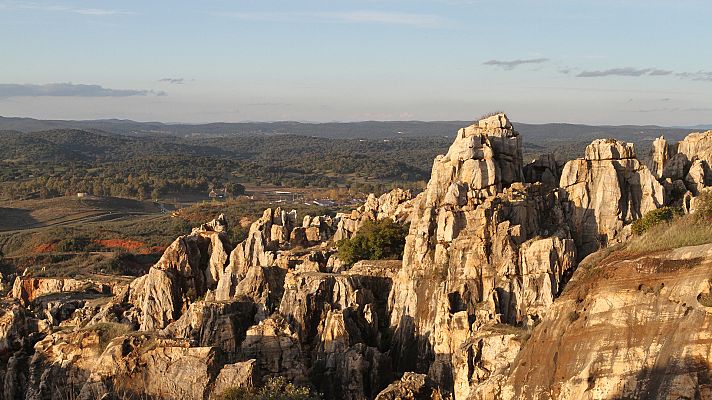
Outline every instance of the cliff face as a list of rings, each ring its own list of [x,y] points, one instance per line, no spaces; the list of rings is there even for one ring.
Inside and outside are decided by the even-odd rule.
[[[699,300],[709,292],[712,275],[712,246],[704,245],[678,249],[674,251],[641,256],[611,257],[600,261],[594,266],[581,267],[574,275],[563,294],[550,308],[548,314],[534,330],[508,370],[475,389],[472,399],[599,399],[622,398],[659,399],[703,399],[712,397],[712,304]]]
[[[587,147],[583,158],[561,164],[550,155],[523,166],[521,138],[505,114],[496,114],[460,130],[447,154],[435,158],[428,187],[415,197],[400,188],[379,197],[371,195],[359,209],[333,216],[300,216],[282,209],[269,209],[250,227],[247,238],[232,250],[226,240],[227,221],[221,216],[176,239],[147,274],[131,281],[121,278],[84,279],[17,277],[8,296],[0,300],[0,399],[128,398],[213,399],[230,387],[251,387],[278,376],[315,388],[328,399],[497,399],[712,398],[712,287],[712,244],[646,254],[596,251],[630,238],[630,223],[661,206],[672,204],[695,210],[708,183],[707,154],[712,154],[712,132],[694,134],[676,147],[659,138],[654,145],[652,172],[638,161],[632,145],[611,139],[597,140]],[[335,241],[352,236],[365,221],[387,218],[410,225],[402,260],[378,260],[346,265],[335,256]]]
[[[391,324],[395,331],[392,350],[397,369],[404,370],[415,367],[416,372],[427,373],[449,391],[457,387],[459,396],[465,396],[470,385],[475,385],[481,379],[468,357],[477,348],[470,340],[476,332],[483,331],[496,324],[529,325],[539,320],[558,292],[563,278],[575,265],[575,248],[564,220],[558,193],[544,191],[540,185],[522,185],[521,139],[504,114],[498,114],[461,130],[447,154],[436,158],[427,188],[420,196],[413,212],[401,270],[395,278],[390,298]]]
[[[574,237],[582,257],[602,247],[619,241],[625,226],[649,212],[665,204],[665,191],[647,167],[638,161],[632,145],[611,139],[594,140],[586,149],[584,158],[570,161],[564,167],[560,182],[566,202],[568,221],[572,228]]]

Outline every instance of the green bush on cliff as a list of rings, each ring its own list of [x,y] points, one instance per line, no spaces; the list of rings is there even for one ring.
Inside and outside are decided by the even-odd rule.
[[[228,389],[217,398],[220,400],[321,400],[321,396],[313,393],[309,388],[295,385],[289,382],[283,377],[269,378],[262,388],[234,388]]]
[[[707,191],[700,193],[696,200],[695,213],[698,218],[707,220],[712,219],[712,192]]]
[[[653,227],[665,222],[670,222],[675,216],[681,214],[678,210],[671,207],[663,207],[658,209],[650,211],[645,216],[633,222],[632,229],[633,233],[637,235],[641,235]]]
[[[385,219],[378,221],[366,221],[351,239],[343,239],[337,243],[338,249],[338,258],[347,264],[351,264],[360,260],[395,259],[402,257],[405,244],[405,238],[407,234],[407,228],[400,224],[396,223],[389,219]]]

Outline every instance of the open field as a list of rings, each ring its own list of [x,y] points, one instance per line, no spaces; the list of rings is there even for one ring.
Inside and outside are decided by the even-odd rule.
[[[0,272],[4,274],[20,273],[29,267],[34,273],[45,275],[83,275],[108,272],[135,275],[140,274],[157,261],[165,248],[178,236],[189,233],[192,228],[210,220],[222,213],[226,215],[231,226],[228,232],[228,240],[233,245],[245,238],[249,225],[262,214],[265,208],[281,206],[290,209],[298,209],[299,216],[329,214],[351,206],[329,207],[306,205],[300,201],[285,200],[279,203],[265,199],[255,200],[245,197],[225,200],[199,201],[180,208],[173,212],[161,212],[161,204],[172,210],[174,205],[133,199],[65,196],[46,200],[7,201],[0,203],[0,254],[4,256],[0,263]],[[257,187],[265,193],[275,193],[276,187]]]

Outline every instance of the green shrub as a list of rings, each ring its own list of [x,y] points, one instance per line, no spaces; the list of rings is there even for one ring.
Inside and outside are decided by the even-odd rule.
[[[669,207],[663,207],[658,209],[650,211],[645,216],[633,222],[632,229],[633,233],[637,235],[641,235],[653,227],[665,222],[670,222],[675,216],[680,214],[679,210]]]
[[[696,200],[695,209],[695,214],[698,218],[707,220],[712,219],[712,192],[708,191],[703,191],[705,192],[700,193]]]
[[[396,259],[402,256],[405,244],[405,238],[407,234],[407,228],[400,224],[394,222],[389,219],[385,219],[378,221],[366,221],[363,225],[352,238],[342,240],[337,243],[338,249],[338,258],[347,264],[351,264],[360,260]]]
[[[321,396],[312,392],[309,388],[295,385],[289,382],[283,377],[269,378],[263,387],[258,389],[254,388],[230,388],[223,392],[218,398],[218,400],[320,400]]]
[[[712,224],[693,215],[686,215],[675,219],[669,223],[660,224],[651,228],[641,235],[633,238],[625,245],[625,249],[637,253],[644,253],[662,251],[682,247],[712,243]]]
[[[77,235],[75,236],[70,236],[60,240],[56,245],[56,250],[60,252],[76,252],[93,251],[100,250],[100,247],[94,243],[92,241],[89,237]]]

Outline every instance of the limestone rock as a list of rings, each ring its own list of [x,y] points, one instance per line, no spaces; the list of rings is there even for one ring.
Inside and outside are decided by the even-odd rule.
[[[447,155],[435,158],[431,179],[411,218],[410,232],[407,236],[402,268],[393,279],[393,287],[389,298],[390,324],[394,332],[391,351],[397,371],[426,373],[448,392],[455,390],[453,377],[462,369],[460,350],[471,335],[494,324],[530,325],[542,317],[560,289],[560,284],[575,266],[576,250],[571,240],[557,193],[547,190],[539,184],[529,185],[521,183],[521,143],[510,123],[488,132],[477,124],[459,131]],[[455,398],[465,398],[466,393],[453,392]],[[488,121],[481,126],[492,126]]]
[[[686,154],[678,153],[673,155],[669,158],[665,164],[662,175],[662,178],[668,178],[674,181],[684,179],[685,176],[689,167],[690,162]]]
[[[414,200],[411,191],[397,188],[389,192],[384,194],[377,198],[374,194],[370,194],[363,205],[350,213],[341,213],[337,214],[338,224],[333,239],[336,242],[342,239],[350,238],[362,226],[365,221],[373,221],[385,219],[391,219],[396,222],[404,223],[408,221],[413,207]]]
[[[12,291],[12,297],[16,298],[24,304],[29,304],[38,298],[52,294],[75,292],[89,292],[111,294],[114,286],[100,282],[87,279],[61,278],[36,277],[26,276],[18,277],[15,280]]]
[[[29,310],[19,304],[16,300],[8,301],[0,300],[0,398],[10,399],[23,398],[27,385],[28,378],[27,374],[28,366],[35,342],[40,339],[37,335],[37,320],[32,317]]]
[[[298,336],[283,319],[277,317],[266,319],[248,329],[245,339],[241,345],[240,352],[243,359],[256,359],[257,374],[265,380],[270,377],[283,376],[298,384],[305,384],[307,380],[307,372],[302,355],[302,351]]]
[[[323,323],[319,326],[318,341],[313,357],[312,374],[318,373],[325,378],[316,380],[317,390],[329,398],[340,399],[367,399],[372,398],[392,381],[392,371],[390,358],[375,347],[369,346],[365,343],[370,340],[363,335],[368,328],[359,317],[356,311],[351,309],[347,309],[343,311],[328,311]],[[378,321],[370,320],[377,325]]]
[[[225,233],[216,231],[208,231],[194,230],[192,234],[179,237],[167,248],[159,261],[150,269],[149,273],[139,278],[130,285],[130,300],[139,312],[140,330],[164,329],[169,323],[178,319],[198,297],[205,296],[208,291],[216,288],[224,270],[228,258]]]
[[[234,298],[237,285],[247,274],[250,267],[268,267],[274,264],[277,249],[280,238],[284,239],[285,234],[288,238],[291,233],[291,228],[288,233],[286,227],[296,222],[296,213],[287,213],[278,208],[274,210],[270,209],[265,210],[262,217],[256,221],[250,226],[246,240],[236,246],[229,256],[229,261],[217,285],[214,295],[216,300],[228,300]],[[273,239],[273,226],[280,226],[276,233],[278,237]]]
[[[49,335],[35,345],[34,353],[29,365],[29,380],[25,399],[31,400],[73,398],[78,395],[84,382],[88,379],[91,369],[95,366],[102,352],[100,331],[87,329],[71,332],[59,332]]]
[[[712,185],[712,170],[705,160],[696,159],[692,164],[686,177],[685,178],[685,183],[687,188],[694,195],[698,195],[701,189]]]
[[[186,313],[182,315],[180,319],[167,326],[161,333],[167,337],[190,339],[194,345],[201,347],[208,347],[212,346],[220,348],[229,357],[235,358],[239,350],[239,346],[245,338],[247,329],[254,323],[255,304],[251,302],[213,302],[199,301],[192,304]]]
[[[584,256],[601,247],[614,242],[622,231],[624,226],[665,204],[665,196],[664,189],[646,167],[634,158],[633,148],[624,143],[611,140],[597,140],[587,147],[586,158],[569,161],[564,167],[560,183],[567,202],[569,219],[580,256]]]
[[[692,161],[696,159],[700,159],[705,161],[709,164],[712,163],[712,130],[704,132],[697,132],[689,134],[684,140],[678,143],[677,148],[677,154],[681,154],[686,156],[688,160]]]
[[[653,140],[651,151],[651,162],[650,169],[653,174],[657,179],[661,179],[663,177],[664,167],[669,157],[669,153],[668,144],[664,137],[662,136]]]
[[[255,360],[244,361],[225,365],[220,371],[215,380],[210,397],[210,399],[220,399],[226,390],[237,388],[250,388],[256,386],[259,381],[259,377],[256,373]]]
[[[585,160],[615,160],[632,159],[636,158],[634,147],[632,143],[627,143],[613,139],[597,139],[585,148]]]
[[[400,380],[391,384],[376,396],[376,400],[403,400],[407,399],[420,400],[441,400],[443,398],[435,383],[430,380],[426,375],[406,372]]]
[[[524,180],[529,183],[533,183],[540,182],[547,187],[558,187],[562,166],[557,161],[554,154],[542,154],[538,158],[523,167]]]
[[[455,393],[461,398],[477,397],[477,393],[486,393],[504,379],[519,352],[527,334],[527,329],[510,327],[494,326],[488,329],[475,333],[464,342],[462,347],[455,355],[453,364],[454,368]]]
[[[87,381],[82,387],[79,398],[88,400],[108,395],[148,396],[166,399],[205,399],[211,395],[213,385],[222,368],[219,351],[211,347],[190,347],[186,340],[165,339],[147,335],[119,336],[110,342],[95,364]]]
[[[543,320],[534,330],[509,370],[502,376],[478,386],[474,399],[518,399],[647,398],[656,399],[707,398],[712,396],[712,337],[708,328],[712,323],[712,312],[698,300],[710,287],[709,265],[712,248],[709,244],[649,255],[635,255],[633,259],[618,256],[615,260],[603,260],[591,270],[578,270],[562,296],[552,306]]]

